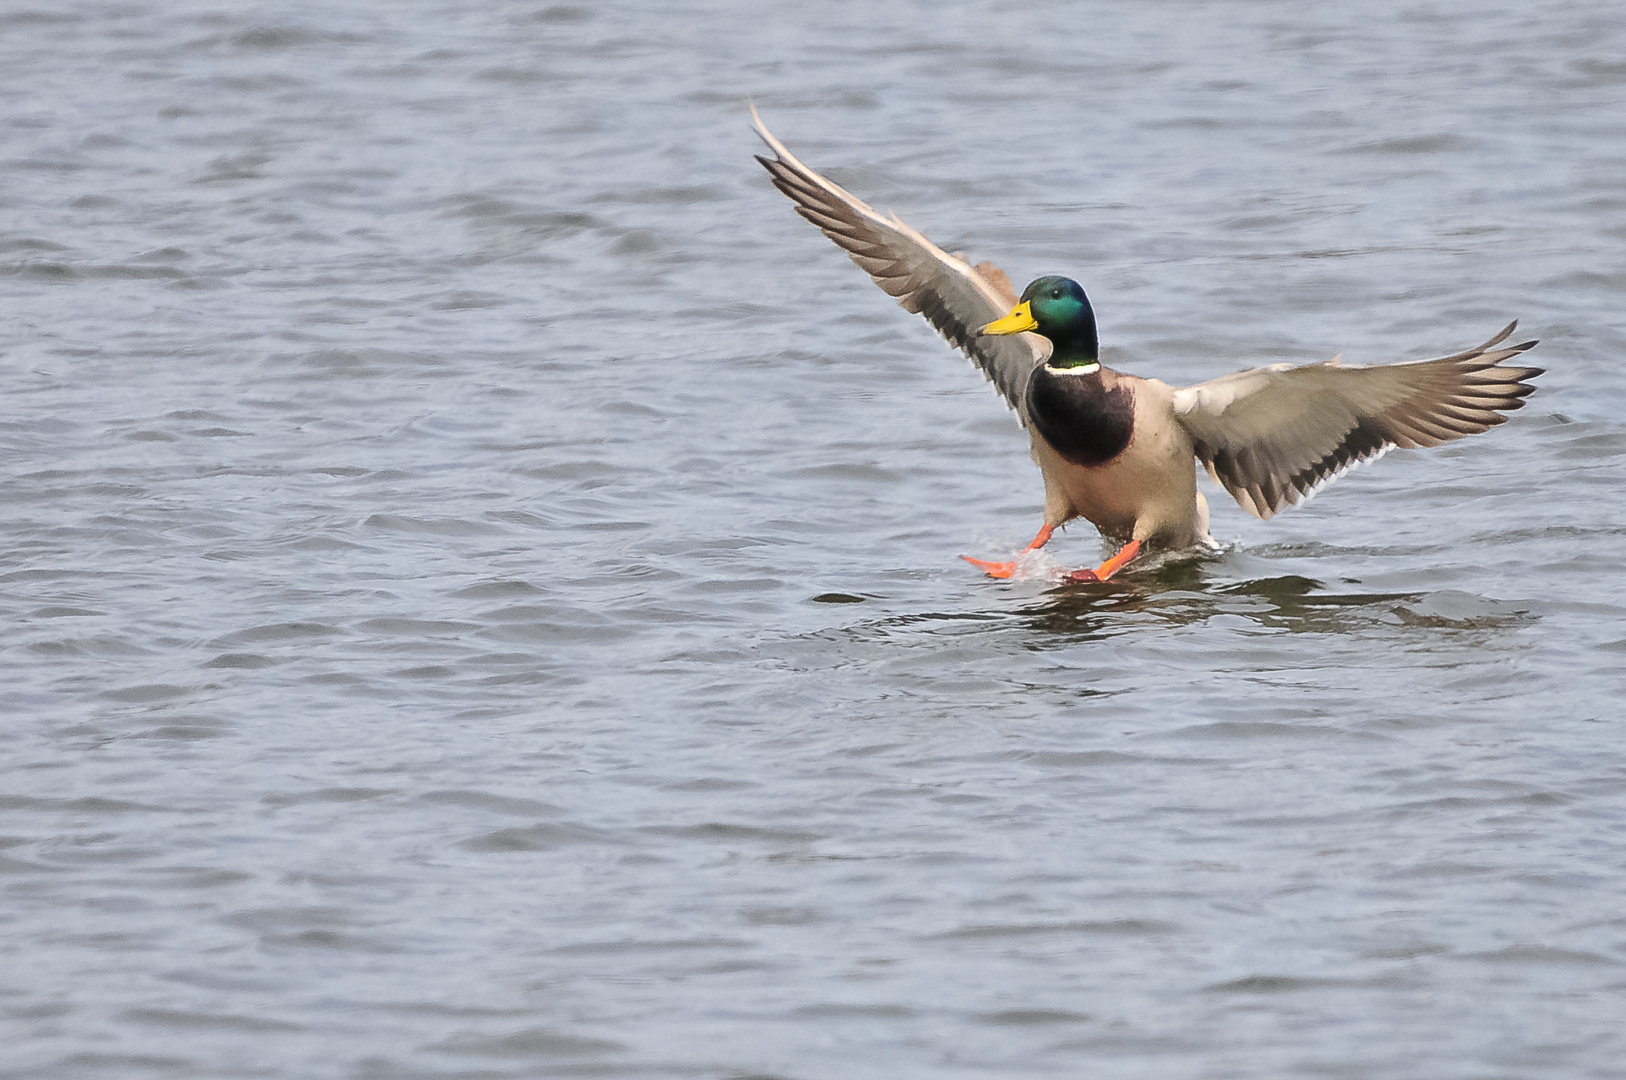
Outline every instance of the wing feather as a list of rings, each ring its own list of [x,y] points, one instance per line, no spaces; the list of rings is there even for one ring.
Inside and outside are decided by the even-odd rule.
[[[769,131],[752,106],[754,128],[776,156],[758,156],[778,189],[794,201],[797,212],[848,253],[849,257],[906,310],[922,315],[943,337],[973,360],[1027,425],[1024,397],[1028,377],[1036,362],[1048,355],[1048,342],[1032,334],[980,337],[979,328],[1005,315],[1018,301],[1005,274],[988,262],[972,267],[964,258],[947,253],[894,216],[885,218],[870,206],[799,161]]]
[[[1536,345],[1534,341],[1498,348],[1517,326],[1514,322],[1484,344],[1447,357],[1372,367],[1331,362],[1297,367],[1281,364],[1237,373],[1174,391],[1175,416],[1191,435],[1196,453],[1212,476],[1252,515],[1266,520],[1288,505],[1301,503],[1354,466],[1381,456],[1393,447],[1429,447],[1487,430],[1506,421],[1505,413],[1521,407],[1543,369],[1502,364]]]

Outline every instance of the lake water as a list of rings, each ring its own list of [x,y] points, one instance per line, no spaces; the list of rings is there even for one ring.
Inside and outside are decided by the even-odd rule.
[[[1626,9],[1610,4],[923,4],[170,3],[69,1],[0,11],[0,400],[0,714],[0,1078],[26,1080],[622,1077],[811,1080],[1052,1077],[1565,1078],[1626,1076],[1626,421]],[[1548,374],[1507,426],[1433,452],[1398,452],[1267,524],[1209,489],[1224,553],[1088,586],[985,579],[957,556],[1003,557],[1038,528],[1043,489],[1015,420],[977,373],[796,216],[753,159],[747,96],[795,153],[940,242],[1028,278],[1067,272],[1092,294],[1109,365],[1183,385],[1267,361],[1419,359],[1476,344],[1516,317]],[[1082,521],[1045,550],[1055,568],[1094,564],[1102,547]]]

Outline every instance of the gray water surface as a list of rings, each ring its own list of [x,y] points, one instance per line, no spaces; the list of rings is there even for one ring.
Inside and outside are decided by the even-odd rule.
[[[0,1075],[9,1079],[683,1077],[800,1080],[1052,1077],[1626,1077],[1626,579],[1626,183],[1626,15],[1617,5],[917,4],[167,3],[133,0],[0,10],[0,500]],[[1063,589],[1042,571],[1098,562],[1099,541],[1076,523],[1023,580],[990,582],[957,556],[1006,556],[1038,527],[1043,490],[1014,419],[980,376],[796,216],[753,161],[747,96],[796,153],[948,248],[995,260],[1016,280],[1067,272],[1091,291],[1110,365],[1182,385],[1267,361],[1395,362],[1460,350],[1518,317],[1548,375],[1507,426],[1433,452],[1397,452],[1268,524],[1209,489],[1223,554]]]

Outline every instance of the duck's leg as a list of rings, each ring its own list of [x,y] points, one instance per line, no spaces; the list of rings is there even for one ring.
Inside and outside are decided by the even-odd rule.
[[[983,570],[990,576],[1003,579],[1013,577],[1017,567],[1017,561],[998,563],[978,559],[968,556],[962,556],[962,558]],[[1044,546],[1052,536],[1055,527],[1047,524],[1042,526],[1034,540],[1024,550],[1024,554]]]
[[[1113,556],[1094,569],[1082,569],[1073,571],[1064,576],[1063,581],[1078,582],[1106,581],[1137,555],[1141,547],[1140,540],[1132,540]]]

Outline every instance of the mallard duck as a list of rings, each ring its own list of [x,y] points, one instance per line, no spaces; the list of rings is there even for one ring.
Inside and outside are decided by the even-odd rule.
[[[1429,447],[1488,430],[1520,406],[1543,369],[1502,365],[1537,342],[1503,346],[1516,321],[1480,346],[1447,357],[1377,366],[1341,365],[1338,360],[1300,366],[1273,364],[1180,389],[1101,366],[1094,312],[1083,289],[1069,277],[1041,276],[1018,295],[999,268],[945,252],[895,216],[885,216],[799,161],[770,132],[752,106],[755,128],[775,157],[757,156],[800,215],[818,227],[907,311],[919,314],[978,365],[1026,427],[1045,488],[1044,524],[1025,552],[1045,546],[1056,529],[1082,515],[1119,549],[1101,565],[1065,575],[1070,581],[1105,581],[1144,551],[1213,547],[1206,501],[1196,485],[1196,461],[1251,515],[1262,520],[1307,499],[1352,468],[1394,448]],[[995,578],[1012,577],[1019,564],[963,557]]]

